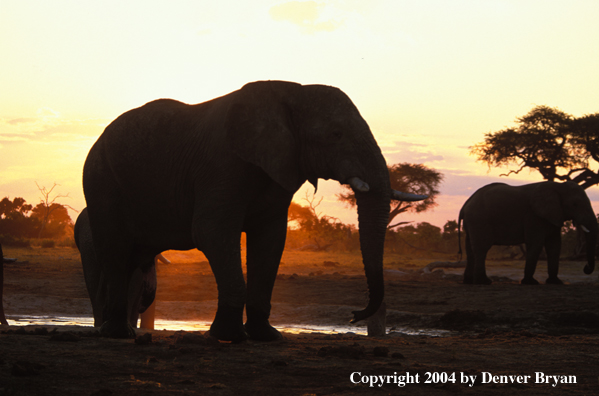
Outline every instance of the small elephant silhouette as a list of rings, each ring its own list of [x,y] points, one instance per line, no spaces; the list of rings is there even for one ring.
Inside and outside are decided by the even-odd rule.
[[[526,259],[523,284],[539,284],[533,277],[539,256],[544,247],[547,255],[548,277],[546,284],[563,284],[558,277],[559,259],[561,248],[561,228],[565,220],[571,220],[586,234],[587,250],[587,264],[583,271],[588,274],[593,272],[595,264],[595,252],[598,230],[597,219],[587,195],[582,187],[573,182],[557,183],[548,181],[518,186],[512,186],[502,183],[489,184],[476,191],[464,204],[459,214],[458,231],[462,220],[466,234],[467,265],[464,274],[464,283],[490,284],[491,280],[486,276],[485,261],[488,250],[494,245],[526,245]]]

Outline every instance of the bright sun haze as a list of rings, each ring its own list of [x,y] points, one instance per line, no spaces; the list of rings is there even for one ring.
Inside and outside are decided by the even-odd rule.
[[[387,0],[375,1],[179,1],[175,2],[119,1],[85,2],[25,0],[3,4],[0,16],[0,90],[0,197],[23,197],[32,204],[40,199],[35,182],[49,187],[56,181],[62,194],[71,196],[65,203],[80,211],[85,205],[81,183],[82,166],[89,149],[108,123],[124,112],[158,98],[171,98],[195,104],[234,91],[249,81],[275,79],[337,86],[348,94],[370,126],[389,164],[404,162],[423,164],[445,175],[436,209],[420,214],[405,214],[402,220],[441,225],[456,218],[460,206],[473,191],[493,181],[522,183],[542,180],[538,173],[530,172],[499,179],[500,170],[491,170],[468,154],[468,147],[482,141],[485,133],[505,128],[536,105],[554,106],[577,117],[599,111],[599,81],[596,77],[599,64],[599,25],[599,2],[593,1],[424,1],[414,2]],[[317,194],[324,197],[319,210],[346,223],[356,222],[355,210],[348,209],[334,197],[340,190],[337,182],[321,182]],[[587,191],[596,208],[599,198],[595,186]],[[306,184],[295,196],[299,203],[311,186]]]

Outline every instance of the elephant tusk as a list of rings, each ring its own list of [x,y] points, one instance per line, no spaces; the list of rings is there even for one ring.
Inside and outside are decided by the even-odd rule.
[[[170,260],[166,259],[162,254],[162,252],[155,257],[155,263],[157,263],[159,261],[165,264],[171,264]]]
[[[357,177],[353,177],[348,180],[348,182],[353,190],[364,193],[369,191],[371,189],[370,188],[368,184]]]
[[[430,196],[401,192],[396,190],[392,190],[392,193],[391,198],[400,201],[419,201],[427,199]]]
[[[581,224],[581,226],[580,226],[582,230],[586,233],[590,233],[590,230],[588,228]]]

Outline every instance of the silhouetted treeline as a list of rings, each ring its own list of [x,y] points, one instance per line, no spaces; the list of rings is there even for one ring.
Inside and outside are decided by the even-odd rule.
[[[452,220],[446,223],[443,229],[426,222],[400,227],[393,230],[388,230],[385,244],[386,250],[395,253],[411,254],[422,253],[457,253],[458,249],[458,243],[457,222]]]
[[[449,219],[443,228],[424,222],[388,230],[386,235],[385,248],[386,252],[415,256],[442,254],[457,255],[459,249],[457,221]],[[324,216],[316,220],[311,216],[306,216],[313,221],[298,222],[297,226],[288,230],[288,234],[286,248],[296,250],[321,251],[358,251],[360,248],[358,231],[356,227],[343,224],[334,219]],[[562,258],[585,258],[585,251],[584,240],[571,222],[566,222],[562,230]],[[495,246],[488,252],[488,259],[513,259],[524,260],[526,252],[523,244],[514,246]],[[464,252],[463,259],[465,259],[464,245],[465,241],[465,234],[462,229],[461,238],[462,248]],[[299,207],[305,209],[310,207]]]
[[[296,225],[288,230],[286,249],[321,251],[352,251],[360,249],[359,236],[358,230],[355,226],[343,224],[336,219],[328,216],[319,217],[311,206],[303,206],[293,203],[290,209],[290,221],[295,221]],[[386,251],[396,253],[457,253],[458,249],[457,226],[457,221],[448,221],[443,229],[425,222],[414,225],[409,225],[388,230],[385,243]]]
[[[16,196],[12,201],[6,197],[0,201],[0,241],[3,245],[24,246],[29,246],[29,239],[49,239],[58,240],[72,235],[73,222],[69,216],[66,208],[62,205],[54,203],[47,207],[42,203],[35,206],[26,203],[25,199]]]

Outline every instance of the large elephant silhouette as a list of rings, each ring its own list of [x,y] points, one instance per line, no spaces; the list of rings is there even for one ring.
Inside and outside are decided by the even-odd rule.
[[[286,237],[288,208],[293,195],[307,179],[316,187],[318,178],[333,179],[352,186],[357,200],[361,248],[370,297],[367,308],[354,312],[354,321],[365,319],[377,311],[384,297],[383,267],[383,248],[391,199],[420,200],[426,197],[392,191],[385,160],[367,124],[349,98],[338,88],[278,81],[262,81],[248,84],[233,93],[199,104],[189,105],[173,100],[161,99],[124,113],[109,125],[90,150],[84,166],[83,184],[96,253],[105,270],[107,289],[107,304],[101,334],[113,337],[130,337],[135,335],[127,321],[127,298],[129,279],[136,267],[145,268],[157,254],[168,249],[183,250],[197,248],[207,256],[218,287],[218,308],[209,333],[217,339],[236,342],[249,338],[260,340],[276,340],[282,336],[269,322],[272,292]],[[243,231],[247,238],[247,290],[241,265],[240,240]],[[248,321],[243,324],[244,306]]]
[[[485,263],[487,251],[494,245],[526,245],[526,258],[523,284],[539,284],[533,277],[539,256],[544,246],[547,256],[548,277],[546,284],[563,284],[558,277],[559,259],[561,248],[561,228],[565,220],[571,220],[586,234],[587,264],[584,269],[585,274],[593,273],[595,263],[595,252],[598,228],[597,220],[589,199],[583,188],[573,182],[558,183],[554,182],[541,182],[519,186],[512,186],[501,183],[489,184],[476,191],[464,204],[459,214],[458,229],[462,220],[466,234],[467,265],[464,275],[464,283],[490,284],[491,280],[486,276]]]
[[[96,256],[88,214],[86,207],[79,214],[74,227],[75,242],[80,252],[85,282],[92,306],[95,327],[100,327],[103,323],[104,311],[106,300],[106,278],[101,264]],[[145,314],[154,301],[157,287],[155,260],[135,269],[131,276],[128,289],[127,309],[129,322],[132,327],[136,327],[140,314]],[[140,327],[153,328],[153,311],[146,317],[142,316],[142,323]]]

